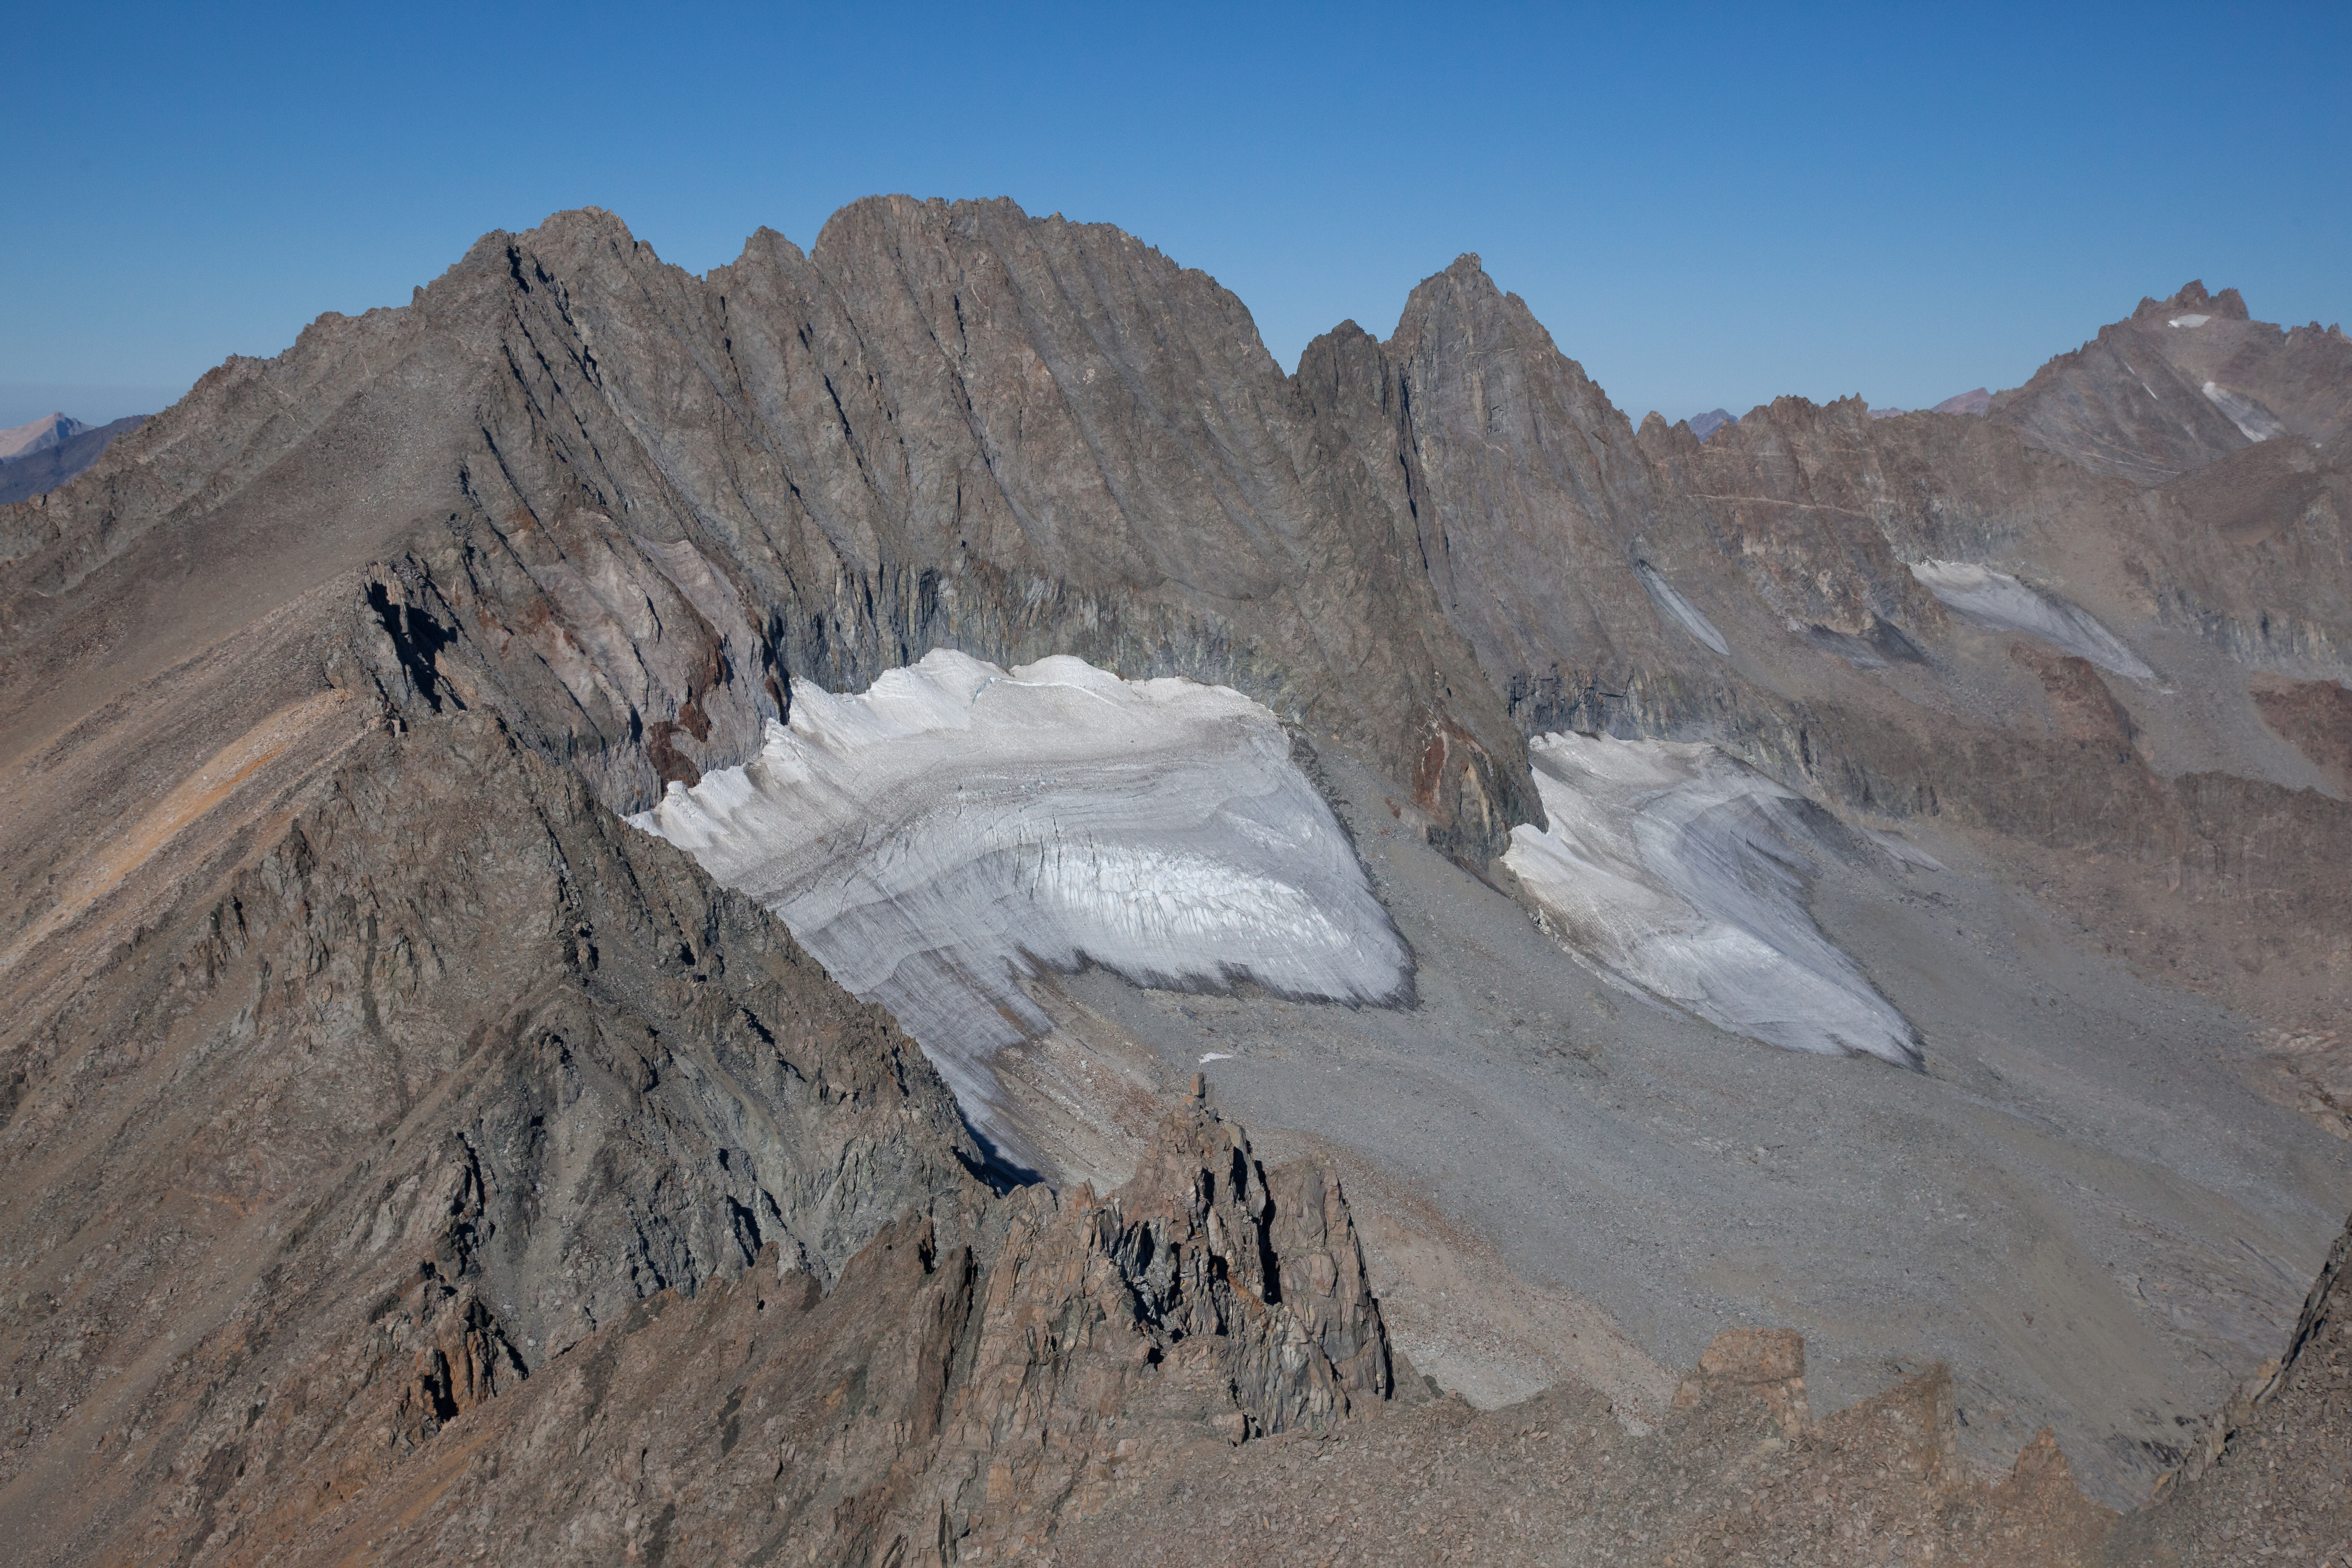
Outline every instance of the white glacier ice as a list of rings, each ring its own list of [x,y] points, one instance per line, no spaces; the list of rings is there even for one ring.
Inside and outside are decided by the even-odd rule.
[[[1727,641],[1707,618],[1646,562],[1637,561],[1634,564],[1635,573],[1656,605],[1669,615],[1696,639],[1719,656],[1729,657]]]
[[[2250,442],[2258,443],[2276,438],[2286,434],[2285,427],[2267,407],[2253,398],[2208,381],[2201,385],[2202,395],[2231,420]]]
[[[883,1003],[939,1066],[975,1125],[990,1130],[996,1089],[988,1057],[1051,1026],[1019,984],[1041,965],[1067,970],[1092,961],[1149,985],[1221,985],[1244,978],[1292,997],[1380,1004],[1405,994],[1411,959],[1328,807],[1290,757],[1288,740],[1269,710],[1234,690],[1174,679],[1127,681],[1072,657],[1055,657],[1011,671],[940,649],[851,695],[795,687],[788,726],[770,723],[761,754],[745,766],[712,772],[691,790],[673,782],[656,806],[628,820],[687,849],[716,878],[772,909],[837,981],[860,997]]]
[[[1917,1037],[1906,1020],[1814,925],[1804,906],[1802,877],[1830,847],[1811,825],[1802,799],[1709,745],[1549,734],[1530,742],[1534,774],[1549,827],[1515,826],[1505,863],[1539,907],[1545,927],[1572,952],[1612,977],[1696,1014],[1724,1029],[1792,1050],[1827,1054],[1864,1053],[1906,1066],[1919,1064]],[[1916,863],[1934,864],[1895,842],[1879,839],[1882,847]]]
[[[2202,326],[2211,318],[2208,314],[2187,314],[2170,319],[2168,323],[2169,327],[2177,329],[2192,329]]]
[[[1992,629],[2017,632],[2034,637],[2133,680],[2153,679],[2153,671],[2085,610],[2065,599],[2024,584],[2014,576],[1973,563],[1928,560],[1910,563],[1911,574],[1942,604],[1964,618]]]

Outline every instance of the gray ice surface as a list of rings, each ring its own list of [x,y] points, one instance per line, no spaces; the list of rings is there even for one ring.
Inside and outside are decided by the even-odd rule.
[[[1505,863],[1541,909],[1545,928],[1603,973],[1737,1034],[1793,1050],[1832,1054],[1859,1052],[1916,1067],[1918,1040],[1910,1025],[1821,933],[1803,905],[1803,879],[1831,849],[1813,826],[1824,822],[1851,842],[1864,842],[1789,791],[1710,745],[1550,733],[1529,742],[1534,775],[1549,826],[1515,827]]]
[[[2153,671],[2088,612],[2063,597],[2032,586],[2009,574],[1974,563],[1928,560],[1910,563],[1912,575],[1946,606],[1968,620],[1992,629],[2022,633],[2134,680],[2152,680]]]

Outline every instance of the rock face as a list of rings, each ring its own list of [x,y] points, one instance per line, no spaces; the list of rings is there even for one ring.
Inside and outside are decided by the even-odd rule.
[[[2342,464],[2352,364],[2340,332],[2261,327],[2230,291],[2154,301],[1976,416],[1781,400],[1711,430],[1628,420],[1470,256],[1421,285],[1387,342],[1343,323],[1282,374],[1232,295],[1118,231],[975,205],[875,198],[843,210],[806,252],[767,231],[705,279],[667,266],[597,210],[485,240],[404,308],[320,320],[275,361],[232,360],[65,485],[0,513],[0,1523],[27,1562],[447,1559],[490,1539],[511,1560],[931,1562],[1181,1560],[1321,1542],[1394,1556],[1876,1561],[1896,1538],[1979,1563],[2090,1561],[2118,1540],[2049,1438],[1990,1481],[1961,1462],[1952,1381],[1937,1371],[1816,1421],[1794,1337],[1747,1331],[1717,1342],[1656,1431],[1635,1434],[1580,1388],[1476,1415],[1398,1363],[1337,1178],[1314,1162],[1265,1166],[1198,1097],[1177,1103],[1117,1191],[1006,1185],[936,1070],[883,1010],[851,999],[776,920],[617,816],[748,760],[811,687],[845,692],[943,647],[1009,667],[1054,657],[1233,686],[1274,711],[1302,775],[1341,755],[1445,876],[1497,879],[1513,829],[1544,829],[1529,739],[1715,748],[1793,810],[1962,834],[2084,931],[2304,1041],[2330,1041],[2352,957],[2341,708],[2352,637],[2352,502]],[[2281,1516],[2267,1460],[2326,1454],[2340,1269],[2325,1278],[2278,1382],[2228,1419],[2146,1527],[2183,1552]],[[1802,868],[1751,840],[1715,883],[1768,882],[1799,921]],[[2297,1476],[2311,1537],[2339,1506],[2314,1457]],[[1465,1156],[1505,1180],[1508,1133]]]
[[[114,439],[137,428],[148,416],[133,415],[94,428],[60,417],[56,427],[71,426],[71,431],[57,441],[40,443],[22,449],[15,457],[0,458],[0,504],[18,502],[57,488],[92,465]]]
[[[100,958],[68,1005],[12,1037],[4,1142],[8,1306],[0,1348],[19,1396],[0,1469],[0,1500],[27,1561],[75,1561],[154,1533],[197,1543],[236,1515],[278,1506],[259,1477],[307,1456],[405,1453],[472,1404],[505,1391],[652,1295],[779,1258],[824,1284],[894,1218],[974,1201],[971,1148],[936,1073],[880,1011],[845,998],[772,919],[596,806],[578,776],[539,761],[485,719],[460,716],[357,737],[320,789],[210,898],[194,897]]]
[[[2345,1457],[2352,1448],[2352,1225],[2348,1225],[2316,1279],[2282,1360],[2269,1364],[2214,1420],[2155,1507],[2124,1521],[2109,1550],[2109,1561],[2120,1563],[2181,1563],[2247,1561],[2291,1552],[2321,1561],[2352,1537],[2352,1484],[2345,1478]]]
[[[494,710],[544,752],[580,767],[615,808],[642,808],[666,780],[748,760],[794,679],[852,689],[940,644],[1005,665],[1069,652],[1129,675],[1181,674],[1233,685],[1410,771],[1437,748],[1430,795],[1450,818],[1468,801],[1467,845],[1495,847],[1526,798],[1525,763],[1504,715],[1388,537],[1353,525],[1391,451],[1347,453],[1322,437],[1230,294],[1113,229],[1030,220],[1008,204],[925,205],[890,197],[845,209],[808,253],[764,231],[734,266],[698,280],[660,263],[606,213],[569,213],[528,236],[491,236],[407,309],[320,320],[280,361],[224,365],[102,480],[13,521],[1,542],[23,592],[52,595],[109,562],[116,580],[152,581],[156,522],[236,500],[241,539],[294,548],[317,570],[392,563],[382,597],[413,674],[392,696]]]
[[[1135,1181],[1107,1198],[1031,1187],[1000,1202],[980,1197],[886,1225],[837,1270],[800,1268],[791,1239],[770,1243],[698,1290],[690,1271],[569,1342],[552,1361],[491,1306],[501,1288],[467,1252],[408,1262],[425,1237],[403,1233],[393,1250],[410,1272],[310,1326],[313,1343],[241,1389],[224,1421],[151,1459],[163,1484],[146,1510],[89,1523],[80,1551],[141,1549],[189,1562],[341,1561],[353,1552],[449,1559],[494,1539],[505,1562],[657,1561],[866,1563],[1001,1560],[1126,1496],[1171,1454],[1286,1432],[1323,1433],[1391,1394],[1389,1351],[1338,1184],[1318,1167],[1260,1168],[1240,1132],[1196,1103],[1173,1111]]]

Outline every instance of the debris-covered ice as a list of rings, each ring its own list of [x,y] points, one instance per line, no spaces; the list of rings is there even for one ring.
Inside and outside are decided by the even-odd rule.
[[[2152,670],[2087,611],[2060,596],[2032,586],[2009,574],[1973,563],[1928,560],[1911,563],[1910,572],[1939,602],[1966,619],[1993,629],[2023,633],[2136,681],[2154,679]]]
[[[995,1085],[984,1061],[994,1051],[1049,1026],[1018,982],[1040,964],[1066,969],[1092,961],[1153,985],[1224,984],[1245,977],[1286,995],[1361,1003],[1391,1000],[1409,984],[1409,956],[1326,803],[1290,757],[1288,740],[1269,710],[1234,690],[1172,679],[1129,682],[1068,656],[1007,670],[942,649],[851,696],[796,686],[788,726],[771,723],[759,758],[680,786],[630,822],[685,847],[715,877],[772,908],[847,990],[884,1004],[940,1067],[976,1124],[987,1125]]]
[[[1549,827],[1515,826],[1505,863],[1538,904],[1547,927],[1568,949],[1605,973],[1731,1031],[1790,1049],[1828,1054],[1857,1051],[1909,1066],[1919,1062],[1917,1037],[1907,1021],[1815,926],[1805,908],[1803,882],[1814,855],[1834,852],[1822,829],[1862,841],[1796,795],[1709,745],[1551,734],[1531,742],[1530,760]],[[1880,847],[1921,864],[1934,864],[1894,841],[1880,840]]]

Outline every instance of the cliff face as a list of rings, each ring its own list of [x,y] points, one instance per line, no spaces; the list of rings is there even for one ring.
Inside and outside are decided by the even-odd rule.
[[[2050,1442],[1997,1484],[1966,1472],[1951,1385],[1928,1375],[1815,1424],[1791,1344],[1727,1341],[1654,1435],[1569,1388],[1515,1415],[1473,1415],[1399,1365],[1338,1180],[1313,1161],[1265,1167],[1233,1124],[1187,1099],[1148,1137],[1118,1190],[1002,1188],[935,1070],[882,1011],[848,998],[775,920],[614,816],[751,754],[803,683],[844,691],[946,646],[1007,666],[1052,655],[1235,686],[1374,785],[1375,820],[1485,877],[1515,825],[1540,822],[1526,738],[1559,730],[1712,743],[1858,825],[1932,825],[2141,964],[2293,1028],[2313,1119],[2333,1115],[2352,845],[2339,713],[2352,622],[2341,335],[2261,328],[2228,293],[2155,302],[1976,417],[1780,401],[1712,434],[1627,419],[1470,256],[1419,287],[1388,342],[1343,324],[1284,376],[1231,294],[1113,228],[1029,218],[1009,204],[870,199],[839,213],[808,251],[762,231],[733,265],[695,279],[592,209],[485,240],[404,308],[320,320],[278,359],[231,361],[65,486],[0,514],[0,1363],[15,1393],[0,1443],[0,1518],[34,1562],[452,1555],[490,1532],[515,1559],[1108,1560],[1144,1537],[1177,1562],[1210,1545],[1171,1523],[1199,1498],[1273,1542],[1357,1524],[1411,1547],[1439,1504],[1490,1516],[1454,1544],[1507,1561],[1527,1498],[1668,1550],[1702,1552],[1744,1517],[1750,1556],[1863,1557],[1886,1531],[1985,1546],[1981,1562],[2083,1558],[2108,1531]],[[1901,1456],[1870,1533],[1824,1521],[1875,1489],[1883,1455]],[[1487,1479],[1405,1484],[1436,1454],[1475,1450]],[[1473,1163],[1501,1187],[1512,1155],[1488,1126]]]

